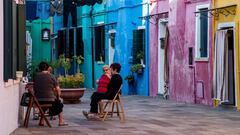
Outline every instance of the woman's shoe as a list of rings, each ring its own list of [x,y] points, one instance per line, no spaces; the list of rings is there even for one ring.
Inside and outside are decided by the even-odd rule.
[[[85,111],[82,111],[83,115],[88,119],[89,119],[88,115],[89,113]]]
[[[68,126],[68,123],[59,123],[59,126]]]

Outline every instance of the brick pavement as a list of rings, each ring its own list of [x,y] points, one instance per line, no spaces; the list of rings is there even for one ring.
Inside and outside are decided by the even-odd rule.
[[[11,135],[83,135],[110,135],[114,134],[123,135],[240,135],[240,113],[233,110],[217,108],[207,107],[209,106],[187,104],[183,103],[177,103],[173,101],[166,100],[160,99],[158,96],[157,98],[138,96],[123,96],[123,102],[126,113],[126,123],[121,123],[117,117],[111,118],[104,122],[100,121],[90,121],[86,120],[82,114],[82,110],[88,110],[89,108],[90,99],[89,99],[91,92],[87,92],[82,99],[82,104],[66,104],[64,110],[66,120],[70,125],[66,127],[58,127],[57,124],[58,120],[52,120],[51,122],[54,128],[42,127],[37,126],[38,121],[32,119],[28,129],[21,127],[14,131]]]

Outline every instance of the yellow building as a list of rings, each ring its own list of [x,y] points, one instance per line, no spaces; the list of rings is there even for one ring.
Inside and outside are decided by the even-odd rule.
[[[239,32],[240,10],[240,0],[213,0],[212,9],[208,10],[209,16],[213,18],[213,35],[214,39],[213,44],[213,65],[214,69],[213,84],[213,95],[215,99],[214,101],[220,101],[221,104],[231,106],[236,106],[240,112],[240,65],[239,48],[240,50],[239,43]]]

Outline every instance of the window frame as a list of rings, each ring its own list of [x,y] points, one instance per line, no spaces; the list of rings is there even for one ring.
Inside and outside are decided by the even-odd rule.
[[[199,14],[196,18],[196,23],[195,30],[196,28],[195,35],[195,61],[208,61],[209,59],[209,47],[210,31],[209,33],[210,29],[210,20],[208,17],[208,23],[207,38],[207,56],[205,57],[201,57],[200,46],[201,46],[200,41],[201,40],[200,37],[201,32],[200,29],[201,25],[200,27],[200,16]],[[205,8],[209,9],[210,8],[210,4],[204,4],[202,5],[197,5],[196,8],[196,12],[198,12],[202,9],[207,9]]]

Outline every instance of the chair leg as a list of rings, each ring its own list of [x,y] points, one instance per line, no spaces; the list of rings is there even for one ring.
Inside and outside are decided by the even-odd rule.
[[[107,106],[106,104],[104,111],[105,110],[107,111],[105,112],[104,112],[104,116],[103,116],[102,120],[103,122],[106,118],[108,114],[108,110],[106,110]],[[113,106],[113,103],[111,103],[110,106]]]
[[[112,106],[111,117],[113,117],[114,109],[115,103],[113,103]]]
[[[25,115],[24,125],[27,129],[28,127],[29,119],[31,111],[31,109],[33,105],[33,99],[31,96],[29,103],[28,108],[27,106],[27,111]]]
[[[121,109],[122,116],[122,120],[125,121],[125,117],[124,110],[121,99],[119,97],[119,101]]]
[[[41,117],[42,119],[43,117],[48,126],[49,127],[51,128],[51,125],[45,115],[45,114],[40,105],[36,99],[35,100],[34,98],[35,102],[36,105],[39,110]]]

